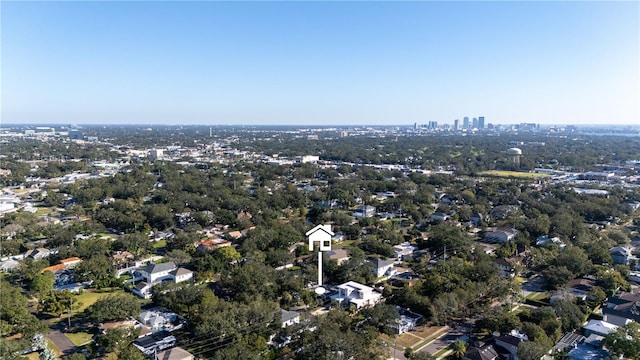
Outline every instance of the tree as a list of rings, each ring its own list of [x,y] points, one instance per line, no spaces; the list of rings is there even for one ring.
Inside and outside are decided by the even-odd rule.
[[[575,278],[574,273],[570,271],[567,267],[563,266],[550,266],[549,268],[543,271],[543,275],[545,278],[547,287],[554,289],[558,289],[563,287],[566,283]]]
[[[137,298],[133,295],[129,294],[115,294],[99,299],[85,310],[87,317],[93,321],[99,323],[107,321],[119,320],[123,320],[128,318],[137,316],[140,310],[140,305]]]
[[[38,296],[44,295],[52,291],[54,286],[55,281],[55,277],[51,271],[45,271],[45,272],[35,275],[32,280],[30,284],[30,291]]]
[[[137,337],[137,333],[139,333],[139,329],[134,329],[123,327],[119,328],[113,328],[106,330],[105,334],[99,335],[96,339],[96,344],[107,352],[114,352],[117,354],[121,353],[124,349],[128,347],[129,343]]]
[[[32,314],[28,311],[28,300],[25,296],[21,294],[21,289],[11,285],[3,279],[0,279],[0,314],[0,336],[6,336],[20,333],[24,338],[29,338],[36,334],[45,330],[46,326],[40,323],[40,321]]]
[[[617,328],[614,332],[608,333],[602,342],[603,345],[614,354],[626,357],[635,360],[640,359],[640,324],[631,321],[630,323],[622,327]]]
[[[42,298],[41,302],[42,306],[42,311],[58,316],[66,312],[70,312],[75,302],[75,294],[67,290],[62,291],[52,291]]]
[[[466,352],[467,349],[466,344],[463,340],[459,339],[455,341],[450,345],[452,352],[453,356],[457,359],[459,359],[463,357]]]
[[[185,263],[189,263],[192,259],[191,255],[187,252],[183,250],[179,249],[175,249],[170,251],[164,256],[179,266]]]
[[[546,353],[548,351],[548,347],[538,342],[534,341],[526,341],[522,342],[518,345],[517,354],[519,359],[524,360],[540,360]]]

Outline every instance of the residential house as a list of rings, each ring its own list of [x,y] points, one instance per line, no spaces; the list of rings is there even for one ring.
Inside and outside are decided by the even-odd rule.
[[[437,222],[443,222],[448,220],[450,216],[442,212],[436,212],[430,215],[430,221]]]
[[[193,277],[193,272],[187,269],[183,268],[178,268],[170,272],[170,275],[174,283],[178,283],[191,280]]]
[[[591,319],[583,327],[585,335],[587,337],[593,334],[601,336],[605,336],[610,333],[616,330],[618,326],[602,320],[595,320]]]
[[[565,352],[570,349],[575,348],[579,344],[583,342],[586,338],[579,334],[573,332],[569,332],[564,335],[553,347],[553,352]]]
[[[282,328],[287,328],[285,327],[291,326],[300,322],[300,314],[297,312],[293,311],[289,311],[282,309],[281,309],[276,313],[277,319],[280,323]]]
[[[174,283],[178,283],[190,280],[193,278],[193,272],[187,269],[181,268],[177,268],[173,262],[167,262],[165,263],[151,263],[140,269],[134,271],[134,278],[143,278],[144,280],[137,283],[131,291],[136,294],[146,299],[151,297],[151,289],[158,283],[166,281],[170,281]]]
[[[516,229],[502,228],[498,228],[500,229],[495,229],[489,230],[485,232],[483,237],[484,241],[491,243],[506,243],[511,241],[514,239],[518,232]]]
[[[336,260],[338,265],[342,265],[344,262],[348,261],[350,257],[349,256],[347,251],[343,249],[334,249],[332,250],[327,252],[328,258],[331,260]]]
[[[499,354],[504,354],[508,360],[518,360],[517,351],[519,346],[521,342],[526,341],[521,338],[516,336],[510,335],[503,335],[495,339],[494,347]]]
[[[398,306],[393,307],[399,312],[399,318],[394,322],[388,325],[390,327],[394,329],[396,334],[401,334],[412,330],[424,320],[423,316],[419,314],[415,313],[408,309],[402,308]]]
[[[515,268],[512,264],[512,263],[503,258],[499,258],[495,260],[495,262],[498,268],[499,274],[504,277],[515,277]]]
[[[571,350],[567,354],[569,360],[595,360],[610,359],[611,355],[608,351],[603,349],[600,347],[596,347],[585,342],[584,343],[578,344]]]
[[[420,278],[418,275],[409,271],[405,271],[394,275],[389,279],[389,283],[393,286],[403,287],[404,286],[410,287],[417,283]]]
[[[595,285],[595,281],[588,279],[581,278],[583,279],[575,279],[571,281],[566,285],[564,289],[554,291],[551,295],[550,300],[551,303],[556,303],[563,300],[574,301],[577,299],[579,299],[583,301],[588,299],[590,295],[591,290]]]
[[[45,248],[38,248],[30,250],[29,250],[24,254],[25,258],[30,258],[34,260],[38,260],[46,258],[50,256],[51,252],[51,251]]]
[[[372,270],[376,277],[380,277],[386,275],[393,275],[394,260],[388,260],[377,258],[369,258],[368,260],[372,265]]]
[[[228,246],[232,246],[232,243],[230,241],[218,238],[208,239],[199,241],[194,244],[197,252],[203,252],[216,249],[222,247]]]
[[[64,266],[68,269],[72,269],[73,268],[82,261],[80,258],[76,257],[70,257],[72,258],[68,258],[60,260],[61,264],[66,265]]]
[[[174,347],[157,353],[154,360],[193,360],[196,358],[192,354],[180,347]]]
[[[369,218],[373,217],[377,214],[376,209],[375,207],[368,205],[363,205],[359,207],[358,207],[354,213],[353,214],[354,217],[359,218]]]
[[[393,246],[395,258],[399,260],[403,260],[410,256],[414,251],[418,249],[417,247],[412,245],[408,242],[404,242],[404,243],[397,245]]]
[[[550,237],[547,235],[542,235],[544,236],[539,236],[536,240],[536,246],[542,246],[551,243],[555,244],[562,248],[566,247],[566,244],[558,237]]]
[[[138,270],[141,276],[145,278],[147,283],[153,283],[171,279],[171,272],[177,268],[174,262],[166,262],[164,263],[152,263]]]
[[[631,253],[629,249],[624,247],[614,247],[609,250],[614,263],[615,264],[622,264],[624,265],[628,264]]]
[[[358,309],[369,306],[373,306],[382,300],[382,294],[367,286],[353,281],[350,281],[337,286],[337,293],[330,296],[330,298],[343,306],[347,306],[351,305],[356,307]]]
[[[50,271],[55,274],[55,273],[60,271],[74,268],[78,263],[82,262],[81,258],[75,257],[71,257],[73,258],[67,258],[60,261],[61,263],[59,264],[47,267],[41,270],[41,274],[42,273],[46,271]]]
[[[181,328],[184,324],[184,318],[181,317],[174,313],[161,308],[155,308],[143,311],[139,315],[140,322],[152,330],[152,332],[165,331],[173,331]]]
[[[604,317],[604,321],[619,326],[623,326],[632,321],[640,322],[640,290],[637,289],[633,292],[623,292],[609,298],[606,305],[602,310]]]
[[[467,348],[467,350],[460,360],[498,360],[499,356],[492,344],[479,341],[471,346]]]
[[[177,339],[170,333],[166,331],[162,331],[145,336],[134,341],[133,344],[135,346],[146,355],[150,355],[157,351],[163,350],[171,347],[175,346]]]
[[[474,226],[479,226],[480,223],[485,220],[486,217],[487,216],[479,213],[475,213],[471,215],[469,219],[470,223]]]
[[[334,243],[338,243],[341,242],[345,240],[345,234],[342,232],[337,232],[332,236],[332,240]]]
[[[153,287],[153,284],[148,283],[144,281],[139,281],[131,291],[135,294],[145,299],[148,299],[152,297],[151,291]]]
[[[12,258],[6,258],[8,259],[2,261],[0,265],[0,270],[3,272],[9,272],[14,270],[20,267],[20,262]]]

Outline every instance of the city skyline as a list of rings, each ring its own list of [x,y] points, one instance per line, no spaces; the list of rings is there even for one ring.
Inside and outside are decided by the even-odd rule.
[[[501,124],[527,123],[592,125],[599,124],[637,125],[640,118],[640,4],[636,2],[269,2],[10,2],[2,2],[2,123],[157,124],[269,125],[405,125],[429,123],[454,124],[454,120],[484,116],[486,123]]]

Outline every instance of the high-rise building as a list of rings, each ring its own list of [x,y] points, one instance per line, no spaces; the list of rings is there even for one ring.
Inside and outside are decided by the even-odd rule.
[[[469,129],[469,119],[468,117],[464,117],[463,120],[463,129]]]
[[[485,125],[485,120],[484,116],[480,116],[478,119],[478,128],[480,129],[484,129]]]
[[[472,121],[472,128],[474,129],[478,129],[478,119],[474,117]]]
[[[454,131],[458,131],[460,129],[459,127],[460,123],[459,119],[455,119],[454,122],[454,127],[453,125]]]

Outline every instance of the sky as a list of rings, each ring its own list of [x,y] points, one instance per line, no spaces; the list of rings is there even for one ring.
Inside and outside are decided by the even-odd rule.
[[[228,2],[206,1],[182,2],[117,1],[23,2],[5,1],[0,2],[1,77],[1,123],[122,124],[289,125],[408,125],[437,121],[441,125],[466,117],[484,116],[487,123],[504,124],[531,122],[543,124],[640,124],[640,2],[512,1],[434,2],[296,1]]]

